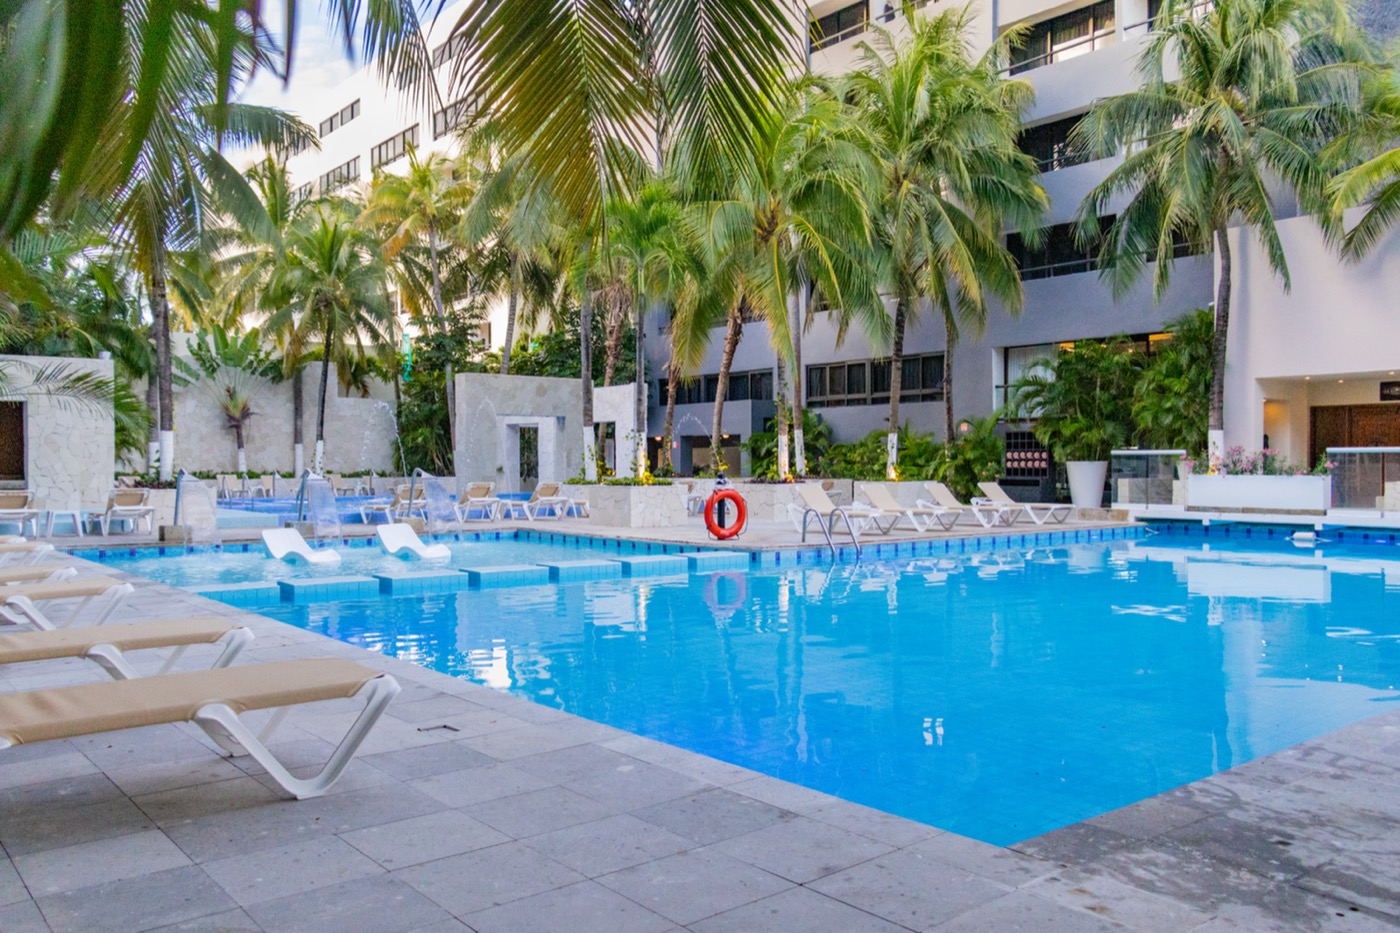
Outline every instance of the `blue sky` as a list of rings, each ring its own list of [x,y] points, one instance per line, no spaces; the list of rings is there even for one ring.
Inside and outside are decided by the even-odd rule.
[[[322,108],[326,92],[357,70],[360,64],[349,59],[338,37],[330,31],[324,0],[299,0],[295,55],[291,80],[285,88],[280,78],[263,72],[243,91],[242,98],[245,102],[278,107],[305,116]],[[279,41],[283,41],[281,24],[285,20],[286,0],[263,0],[263,13]]]

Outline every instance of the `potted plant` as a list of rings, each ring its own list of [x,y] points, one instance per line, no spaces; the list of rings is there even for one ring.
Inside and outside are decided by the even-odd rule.
[[[1072,500],[1076,508],[1099,508],[1102,504],[1110,451],[1126,445],[1133,434],[1132,398],[1141,365],[1141,357],[1124,338],[1078,341],[1052,359],[1038,362],[1011,387],[1007,397],[1010,417],[1033,419],[1032,432],[1055,460],[1066,463]]]

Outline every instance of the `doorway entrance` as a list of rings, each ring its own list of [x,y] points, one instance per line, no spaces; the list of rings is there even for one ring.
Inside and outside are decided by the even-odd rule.
[[[1400,403],[1313,407],[1310,412],[1310,427],[1309,466],[1316,464],[1328,447],[1387,447],[1400,446]]]

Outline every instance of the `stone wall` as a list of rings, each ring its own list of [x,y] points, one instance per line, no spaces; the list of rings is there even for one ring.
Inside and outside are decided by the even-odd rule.
[[[468,482],[493,481],[497,492],[521,491],[526,479],[520,475],[520,429],[533,428],[538,431],[538,481],[562,481],[581,472],[583,456],[582,390],[578,380],[557,378],[474,373],[456,375],[457,430],[454,457],[459,487]]]
[[[2,356],[0,361],[6,364],[6,377],[11,386],[6,399],[22,401],[25,411],[25,483],[35,494],[38,508],[104,508],[114,480],[115,443],[113,417],[109,406],[54,397],[33,388],[36,370],[59,365],[72,374],[91,373],[108,380],[114,376],[111,360]]]

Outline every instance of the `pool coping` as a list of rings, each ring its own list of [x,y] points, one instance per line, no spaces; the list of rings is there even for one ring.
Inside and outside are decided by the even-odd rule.
[[[1394,854],[1400,842],[1400,711],[1387,712],[1225,772],[1004,849],[883,813],[570,715],[136,577],[137,589],[123,619],[181,608],[239,619],[257,632],[250,660],[323,654],[351,657],[395,674],[407,689],[339,787],[320,802],[277,803],[254,768],[234,768],[174,726],[20,749],[0,759],[0,833],[33,839],[0,858],[0,928],[144,928],[189,920],[242,929],[305,926],[315,917],[375,916],[389,897],[402,930],[455,919],[478,930],[557,927],[663,929],[1005,929],[1016,925],[1049,929],[1384,928],[1400,923]],[[476,818],[539,807],[543,801],[610,811],[542,834],[503,831]],[[547,785],[518,795],[515,808],[441,800],[479,788],[508,770]],[[424,846],[474,846],[442,857],[386,865],[366,855],[404,837]],[[449,751],[474,764],[458,771],[430,773]],[[304,742],[316,741],[319,719],[293,716]]]

